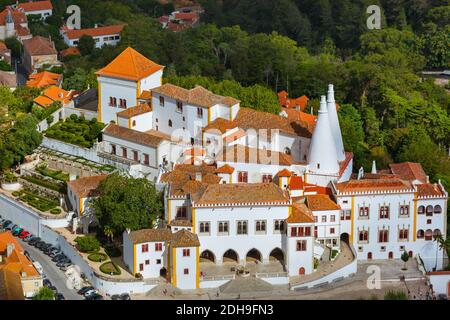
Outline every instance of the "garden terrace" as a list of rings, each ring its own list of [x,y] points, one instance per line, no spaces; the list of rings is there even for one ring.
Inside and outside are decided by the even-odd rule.
[[[33,184],[41,187],[61,194],[65,194],[67,190],[67,187],[65,182],[51,178],[51,177],[44,176],[39,173],[35,172],[26,172],[26,174],[21,176],[20,181],[25,185],[27,185],[32,188],[34,187],[29,184]]]
[[[26,189],[20,189],[22,190],[12,192],[11,196],[20,201],[26,204],[36,210],[47,215],[56,216],[62,215],[61,214],[65,215],[66,213],[59,205],[59,199],[50,196],[46,196],[34,190]]]
[[[66,182],[69,180],[69,174],[66,173],[60,170],[56,170],[48,168],[47,164],[42,164],[36,167],[36,171],[42,175],[48,177],[61,181]]]
[[[44,134],[46,137],[62,141],[63,142],[79,146],[85,148],[92,148],[97,139],[100,135],[104,125],[96,120],[95,118],[91,120],[86,120],[82,117],[79,117],[73,114],[71,116],[63,121],[60,121],[46,130]]]

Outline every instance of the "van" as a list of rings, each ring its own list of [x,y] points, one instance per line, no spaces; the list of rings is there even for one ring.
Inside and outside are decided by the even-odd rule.
[[[36,269],[39,273],[39,274],[43,275],[43,269],[41,264],[37,261],[33,262],[33,264]]]

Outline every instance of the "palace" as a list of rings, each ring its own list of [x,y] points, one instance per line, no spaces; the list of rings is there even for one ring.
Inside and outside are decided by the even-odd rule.
[[[123,261],[132,274],[147,279],[164,277],[180,289],[191,289],[221,286],[237,271],[274,274],[286,283],[311,278],[321,260],[347,255],[350,261],[377,259],[398,259],[405,251],[412,257],[419,256],[429,268],[442,266],[443,252],[432,239],[435,235],[446,234],[447,193],[440,182],[431,183],[419,163],[390,164],[389,169],[377,170],[375,162],[371,173],[353,174],[353,153],[344,148],[338,117],[333,84],[328,86],[327,94],[322,96],[317,116],[304,113],[304,106],[299,110],[286,105],[278,115],[242,107],[238,98],[216,95],[199,85],[188,90],[162,81],[164,67],[148,59],[131,48],[127,48],[112,62],[97,72],[98,82],[98,120],[106,124],[97,153],[102,162],[126,170],[132,177],[145,177],[154,182],[164,194],[164,215],[153,229],[127,230],[123,233]],[[72,182],[69,186],[71,200],[75,205],[80,216],[89,211],[89,191]]]

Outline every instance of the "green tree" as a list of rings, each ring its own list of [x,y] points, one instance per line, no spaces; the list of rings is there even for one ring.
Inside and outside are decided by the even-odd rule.
[[[144,178],[140,179],[129,178],[116,173],[108,176],[105,180],[101,182],[97,190],[98,196],[93,201],[93,206],[96,217],[98,218],[101,230],[107,228],[117,235],[122,234],[125,229],[138,230],[144,228],[150,228],[154,220],[161,215],[163,206],[162,202],[161,195],[155,188],[154,184]]]
[[[401,256],[401,259],[404,263],[404,268],[403,266],[402,270],[407,270],[407,263],[409,260],[409,254],[405,251],[404,251]]]
[[[84,55],[88,55],[92,53],[95,47],[95,41],[92,36],[84,35],[82,35],[79,39],[78,45],[77,46],[80,51],[81,54]]]
[[[39,289],[39,290],[33,297],[32,299],[35,300],[54,300],[54,292],[49,288],[44,286]]]
[[[92,236],[84,236],[82,237],[78,237],[74,240],[77,244],[81,252],[89,253],[92,252],[98,252],[100,248],[100,244],[98,240],[94,237]]]

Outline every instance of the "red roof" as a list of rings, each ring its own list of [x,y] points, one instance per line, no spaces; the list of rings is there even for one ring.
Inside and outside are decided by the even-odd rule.
[[[389,166],[393,174],[399,175],[401,179],[411,181],[418,180],[423,183],[427,183],[427,176],[422,167],[420,163],[406,162],[401,163],[391,164]]]
[[[92,28],[75,30],[69,30],[65,32],[66,36],[71,40],[79,39],[81,36],[86,35],[93,37],[104,36],[109,35],[113,35],[121,33],[125,26],[124,24],[119,24],[121,25],[115,25]]]
[[[302,96],[294,99],[288,98],[288,93],[284,90],[280,92],[279,91],[278,96],[280,105],[284,107],[290,108],[294,108],[299,107],[301,111],[304,111],[306,107],[309,100],[309,98],[305,95]]]
[[[277,173],[278,177],[290,177],[292,176],[292,172],[287,169],[284,169],[282,170]]]
[[[195,12],[191,12],[187,13],[176,13],[175,15],[175,19],[178,20],[189,20],[194,21],[199,19],[198,14]]]
[[[12,15],[16,28],[18,24],[23,23],[27,23],[27,19],[25,13],[18,10],[16,10],[10,7],[6,7],[1,13],[0,11],[0,25],[5,25],[6,17],[8,13],[10,10]]]
[[[22,9],[26,12],[37,11],[45,10],[49,10],[53,9],[51,2],[52,1],[38,1],[34,2],[26,2],[18,4],[17,8]]]
[[[60,54],[63,58],[64,57],[71,55],[79,55],[81,54],[78,48],[76,47],[70,47],[61,51],[60,50]]]
[[[301,176],[295,176],[291,177],[289,186],[290,188],[290,190],[303,190],[304,188],[304,184],[303,180]]]

